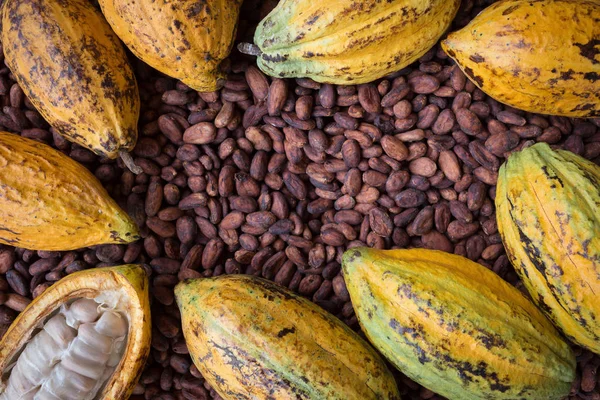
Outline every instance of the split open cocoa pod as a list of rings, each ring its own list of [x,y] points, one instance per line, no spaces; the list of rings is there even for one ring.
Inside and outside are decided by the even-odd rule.
[[[0,400],[24,399],[49,400],[126,399],[131,393],[142,371],[143,366],[149,353],[151,332],[147,278],[143,269],[135,264],[116,267],[92,269],[71,274],[49,288],[32,302],[15,320],[0,342]]]

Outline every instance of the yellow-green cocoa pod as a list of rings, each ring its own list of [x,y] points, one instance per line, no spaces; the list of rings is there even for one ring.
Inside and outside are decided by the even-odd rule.
[[[523,294],[486,268],[466,258],[438,251],[418,249],[404,250],[380,250],[368,248],[354,248],[346,251],[342,264],[345,281],[360,324],[368,339],[389,361],[410,378],[431,390],[451,400],[506,400],[529,399],[559,400],[568,395],[575,376],[576,360],[569,346],[542,313]]]
[[[223,399],[264,399],[399,400],[400,396],[393,377],[378,354],[364,341],[342,322],[313,303],[271,282],[251,276],[230,275],[215,278],[184,281],[176,286],[175,295],[181,312],[184,335],[193,361],[204,377]]]
[[[268,16],[257,27],[254,38],[255,45],[241,44],[240,51],[258,55],[257,62],[260,69],[270,76],[284,78],[307,77],[319,82],[342,84],[356,84],[370,82],[405,67],[415,61],[432,48],[450,25],[459,8],[460,0],[364,0],[327,2],[296,0],[282,0]]]
[[[497,222],[508,256],[535,302],[570,340],[596,353],[600,353],[600,275],[600,167],[583,158],[564,150],[553,150],[546,144],[541,143],[512,154],[500,170],[496,195]]]

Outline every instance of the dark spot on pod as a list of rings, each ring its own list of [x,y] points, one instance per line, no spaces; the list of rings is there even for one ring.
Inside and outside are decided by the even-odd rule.
[[[187,10],[187,14],[186,12],[187,17],[191,19],[199,15],[206,6],[207,12],[207,14],[210,14],[210,11],[207,6],[206,1],[207,0],[201,0],[196,2],[194,2]]]
[[[289,334],[297,332],[296,331],[295,327],[290,328],[285,328],[279,331],[277,335],[278,338],[282,338]]]
[[[485,61],[485,58],[479,54],[477,52],[469,57],[470,60],[476,63],[481,63]]]
[[[514,46],[515,48],[520,49],[526,48],[531,46],[526,43],[524,39],[520,39]]]
[[[418,358],[418,360],[422,365],[433,360],[428,356],[426,352],[419,344],[416,339],[422,336],[424,326],[417,324],[413,325],[416,327],[405,327],[400,324],[397,320],[393,319],[389,321],[389,326],[397,332],[398,332],[402,339],[404,340],[405,344],[413,348]]]
[[[589,72],[584,74],[584,79],[588,80],[592,82],[595,82],[600,78],[600,74],[599,74],[595,72]]]
[[[3,231],[8,232],[14,235],[19,235],[19,233],[8,228],[4,227],[1,227],[0,225],[0,231]],[[114,233],[116,233],[115,231]]]
[[[287,300],[292,300],[295,298],[291,295],[285,290],[282,289],[278,286],[270,282],[261,280],[256,280],[258,281],[253,282],[254,285],[271,292],[281,296],[282,297]]]
[[[465,73],[475,82],[480,86],[482,86],[484,82],[482,78],[478,76],[476,76],[474,72],[470,67],[466,67],[465,69]]]
[[[322,14],[323,13],[317,12],[307,20],[306,24],[310,26],[311,25],[312,25],[319,19]]]
[[[348,261],[351,262],[355,261],[356,259],[356,258],[360,257],[360,252],[358,251],[353,251],[348,258]]]
[[[560,79],[565,80],[570,80],[574,79],[573,76],[573,74],[576,72],[571,69],[567,70],[569,71],[563,72],[561,73],[560,78]]]
[[[448,49],[446,51],[449,56],[453,58],[456,58],[456,54],[454,50]]]
[[[285,62],[288,58],[289,57],[280,54],[273,56],[263,53],[261,56],[263,59],[264,60],[268,62]]]
[[[596,108],[595,104],[589,103],[586,103],[578,105],[571,110],[572,112],[583,111],[589,111],[589,113],[585,116],[590,117],[596,117],[600,116],[600,109],[594,109]]]
[[[545,165],[541,167],[541,169],[543,173],[548,179],[552,180],[556,180],[561,186],[562,187],[564,187],[564,184],[562,180],[555,174],[548,171],[548,167]]]
[[[600,55],[600,39],[591,39],[588,43],[582,44],[576,43],[575,46],[579,47],[581,55],[586,58],[591,60],[592,64],[600,64],[600,62],[595,58]]]
[[[519,8],[519,5],[515,5],[506,9],[502,14],[504,16],[511,14],[513,12]]]

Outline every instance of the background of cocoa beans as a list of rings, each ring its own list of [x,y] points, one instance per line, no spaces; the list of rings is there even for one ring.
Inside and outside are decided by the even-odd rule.
[[[529,114],[499,104],[477,89],[437,46],[414,65],[371,84],[356,86],[322,85],[306,79],[270,79],[255,68],[253,59],[242,57],[235,49],[225,67],[230,76],[223,90],[200,95],[172,79],[163,76],[133,58],[142,100],[139,141],[133,156],[144,172],[136,177],[119,162],[102,159],[58,136],[30,104],[6,67],[0,68],[0,128],[48,143],[89,168],[141,227],[143,239],[130,245],[111,245],[60,253],[0,247],[0,335],[31,300],[63,276],[82,269],[127,263],[142,263],[150,276],[153,326],[152,353],[132,399],[219,399],[191,362],[180,328],[180,317],[173,296],[173,287],[180,279],[236,273],[256,274],[275,281],[310,299],[359,330],[340,269],[340,257],[347,248],[362,245],[384,248],[425,247],[463,255],[489,268],[517,287],[522,287],[505,254],[496,226],[494,204],[496,173],[508,154],[536,142],[546,142],[600,163],[600,119],[586,121]],[[570,399],[600,400],[597,379],[599,357],[575,347],[580,365]],[[277,1],[247,0],[241,15],[238,39],[251,42],[254,26]],[[437,399],[441,398],[397,373],[399,385],[405,399]],[[493,0],[465,0],[452,29],[460,28]]]

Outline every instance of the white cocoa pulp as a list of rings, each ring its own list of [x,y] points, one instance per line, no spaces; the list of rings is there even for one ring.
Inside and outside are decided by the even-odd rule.
[[[108,380],[123,357],[128,331],[128,321],[125,313],[117,308],[119,295],[92,299],[82,298],[61,306],[59,310],[46,319],[40,329],[35,331],[10,369],[6,389],[0,396],[0,400],[94,400]]]

